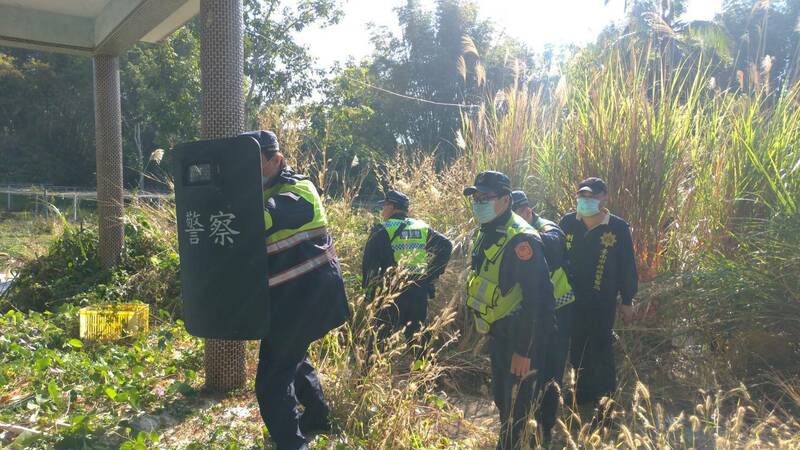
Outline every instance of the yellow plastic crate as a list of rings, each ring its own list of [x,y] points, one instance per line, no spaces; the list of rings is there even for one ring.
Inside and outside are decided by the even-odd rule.
[[[149,332],[149,305],[140,303],[126,303],[124,304],[110,304],[96,305],[82,308],[79,312],[80,322],[80,338],[88,340],[116,340],[124,337],[133,336]]]

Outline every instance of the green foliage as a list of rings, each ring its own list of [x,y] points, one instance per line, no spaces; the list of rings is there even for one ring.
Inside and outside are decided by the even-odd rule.
[[[119,264],[111,271],[101,269],[97,253],[97,233],[95,229],[63,223],[63,232],[50,246],[46,254],[36,258],[21,267],[18,276],[6,295],[7,306],[2,309],[12,307],[25,311],[31,310],[42,311],[56,308],[63,303],[90,304],[101,302],[126,302],[140,300],[175,314],[179,311],[178,259],[172,228],[156,222],[157,216],[146,216],[141,210],[131,209],[126,220],[124,250]]]
[[[493,93],[513,82],[514,74],[535,75],[539,69],[531,51],[523,44],[508,38],[495,43],[495,34],[490,23],[478,18],[477,5],[465,0],[438,0],[432,11],[418,1],[409,1],[396,10],[402,34],[396,35],[384,29],[373,29],[374,55],[364,61],[352,62],[334,71],[330,79],[323,84],[324,99],[303,110],[311,125],[304,138],[304,151],[323,149],[324,154],[338,163],[333,167],[340,175],[348,171],[355,155],[363,163],[372,164],[382,178],[387,171],[381,167],[383,161],[392,159],[398,151],[421,151],[435,153],[440,160],[451,160],[458,152],[456,133],[461,127],[461,111],[470,111],[480,104],[487,92]],[[375,190],[374,180],[370,180],[368,189]],[[542,72],[548,62],[540,64]]]
[[[319,75],[313,67],[313,60],[306,48],[296,41],[295,34],[312,26],[325,26],[337,23],[341,17],[340,0],[304,0],[297,2],[283,2],[279,0],[246,0],[244,4],[245,10],[245,74],[248,78],[245,97],[249,128],[256,128],[257,113],[265,106],[275,104],[289,104],[310,97],[315,84],[313,75]]]
[[[3,181],[36,182],[75,186],[91,186],[95,184],[94,126],[92,64],[89,58],[4,48],[0,53],[0,177]],[[199,28],[193,20],[157,44],[137,44],[120,58],[121,95],[123,120],[123,155],[125,186],[132,187],[164,188],[164,173],[150,162],[150,156],[156,148],[168,149],[179,143],[198,139],[200,134],[200,105]],[[313,62],[306,48],[296,42],[295,33],[310,26],[337,23],[341,14],[338,0],[305,0],[288,7],[278,0],[263,1],[249,0],[245,3],[245,72],[247,76],[246,99],[250,127],[255,127],[256,117],[262,106],[276,102],[292,103],[308,97],[315,85]],[[147,187],[147,178],[154,178],[156,182]]]
[[[776,374],[800,374],[800,327],[796,326],[800,313],[800,257],[796,251],[800,246],[800,216],[777,216],[769,221],[750,221],[742,226],[736,238],[737,252],[713,253],[703,258],[702,266],[685,276],[678,288],[660,297],[668,312],[683,331],[690,334],[697,343],[725,362],[731,375],[751,382],[768,380]]]
[[[84,184],[95,169],[93,138],[93,100],[91,86],[91,63],[87,58],[52,54],[43,54],[22,50],[10,49],[3,51],[0,79],[0,164],[0,179],[11,181],[40,181],[61,184]]]
[[[152,152],[158,148],[168,149],[180,143],[198,139],[200,134],[200,105],[198,100],[201,95],[199,58],[200,44],[196,25],[192,22],[173,33],[157,45],[138,44],[121,57],[122,114],[123,118],[125,185],[153,189],[146,184],[149,177],[162,182],[163,174],[150,160]],[[163,167],[169,167],[171,152],[167,152]]]
[[[71,304],[63,304],[54,312],[23,312],[12,310],[0,316],[0,394],[5,404],[0,410],[0,423],[23,423],[42,432],[37,439],[27,442],[27,448],[107,448],[121,444],[125,448],[138,448],[155,444],[158,440],[158,434],[137,432],[124,444],[107,432],[127,417],[156,406],[158,402],[172,401],[192,394],[192,390],[180,390],[173,387],[193,383],[202,362],[202,347],[196,339],[189,337],[180,321],[173,323],[159,321],[151,334],[131,344],[95,344],[78,340],[71,334],[77,323],[78,308]]]

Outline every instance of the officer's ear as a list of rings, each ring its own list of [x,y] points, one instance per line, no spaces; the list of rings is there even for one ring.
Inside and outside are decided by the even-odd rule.
[[[504,194],[500,199],[499,203],[500,203],[501,210],[504,211],[508,209],[510,207],[511,203],[511,198],[510,194]]]

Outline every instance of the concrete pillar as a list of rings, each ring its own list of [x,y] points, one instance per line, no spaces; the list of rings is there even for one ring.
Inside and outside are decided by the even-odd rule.
[[[204,138],[211,139],[232,137],[242,133],[244,125],[243,72],[243,15],[242,0],[201,0],[200,8],[201,64],[202,98],[202,133]],[[215,391],[226,391],[243,386],[246,381],[245,350],[244,341],[209,340],[205,343],[205,354],[206,388]]]
[[[119,64],[118,56],[98,55],[93,58],[94,78],[95,130],[97,187],[97,194],[99,225],[99,257],[102,265],[105,269],[118,263],[123,245],[123,214],[122,143]]]

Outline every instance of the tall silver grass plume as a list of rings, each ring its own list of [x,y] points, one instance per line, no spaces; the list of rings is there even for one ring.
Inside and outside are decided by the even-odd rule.
[[[766,55],[763,60],[761,65],[762,71],[765,74],[769,74],[771,71],[773,63],[774,58],[769,55]]]

